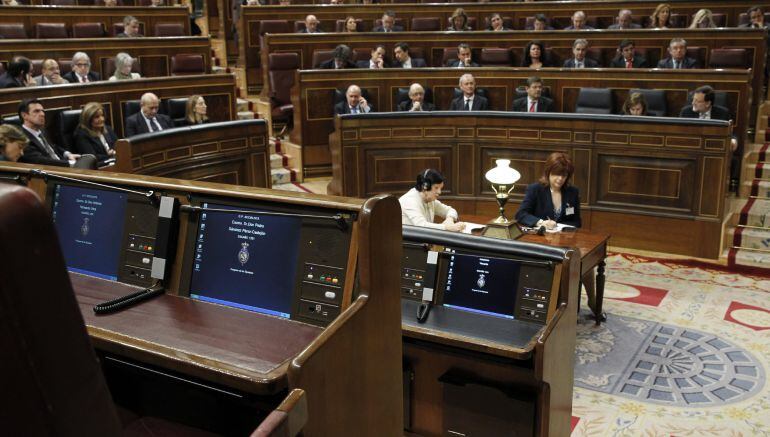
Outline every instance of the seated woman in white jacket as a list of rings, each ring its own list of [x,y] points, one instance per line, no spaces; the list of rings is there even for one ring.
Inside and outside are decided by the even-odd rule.
[[[450,206],[444,204],[437,200],[443,188],[445,179],[437,170],[427,169],[418,175],[415,187],[411,189],[399,198],[402,211],[402,224],[420,226],[457,232],[462,231],[465,227],[465,223],[458,221],[458,212]],[[446,218],[442,223],[433,223],[436,215]]]

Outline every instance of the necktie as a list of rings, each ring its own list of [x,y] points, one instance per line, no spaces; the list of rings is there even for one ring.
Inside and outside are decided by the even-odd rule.
[[[160,130],[161,130],[160,127],[157,123],[156,118],[152,117],[154,118],[150,119],[150,124],[152,132],[156,132]]]
[[[529,108],[529,112],[536,112],[535,108],[536,106],[536,101],[532,101]]]
[[[676,61],[675,59],[674,64],[674,69],[680,69],[680,61]]]
[[[577,61],[576,64],[576,68],[583,68],[583,62],[581,61]]]
[[[633,68],[633,61],[631,60],[627,60],[626,63],[626,69],[630,69]]]
[[[88,81],[88,80],[87,76],[80,76],[81,78],[81,83],[87,83]]]
[[[56,159],[59,160],[60,158],[52,147],[47,141],[41,131],[41,133],[38,136],[38,138],[45,148],[48,153],[50,158]]]
[[[358,114],[359,112],[359,111],[358,107],[351,107],[351,114]]]
[[[471,108],[470,104],[471,100],[466,98],[464,106],[464,110],[469,111],[471,110]]]

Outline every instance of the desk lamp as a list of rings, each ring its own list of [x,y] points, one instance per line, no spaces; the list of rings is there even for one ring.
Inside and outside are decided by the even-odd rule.
[[[514,220],[508,220],[504,214],[504,207],[508,200],[510,192],[515,188],[515,182],[519,180],[521,176],[518,171],[510,167],[510,160],[506,159],[496,159],[496,166],[485,173],[486,180],[490,182],[495,194],[499,207],[500,216],[488,223],[482,234],[488,237],[506,239],[515,239],[519,237],[521,233]]]

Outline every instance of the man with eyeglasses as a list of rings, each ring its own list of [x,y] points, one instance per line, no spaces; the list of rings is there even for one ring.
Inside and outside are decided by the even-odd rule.
[[[88,55],[83,52],[76,52],[72,59],[72,70],[68,73],[62,76],[65,79],[71,83],[86,83],[100,81],[101,77],[98,73],[90,71],[91,65],[91,61]]]

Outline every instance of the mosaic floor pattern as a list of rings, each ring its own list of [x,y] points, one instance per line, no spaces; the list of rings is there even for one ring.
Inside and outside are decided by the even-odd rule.
[[[751,436],[770,435],[770,391],[766,379],[770,354],[770,279],[732,273],[720,268],[687,262],[661,260],[617,253],[608,258],[604,307],[609,319],[599,327],[583,317],[579,323],[575,367],[575,389],[573,399],[573,436]]]

